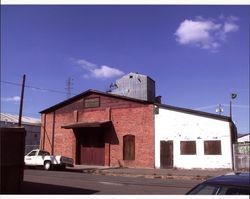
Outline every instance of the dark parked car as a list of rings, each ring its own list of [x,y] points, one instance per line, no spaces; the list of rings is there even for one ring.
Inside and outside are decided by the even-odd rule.
[[[205,181],[199,184],[190,190],[187,194],[188,195],[250,195],[250,174],[249,172],[241,173],[237,172],[239,173],[232,173],[212,178]]]

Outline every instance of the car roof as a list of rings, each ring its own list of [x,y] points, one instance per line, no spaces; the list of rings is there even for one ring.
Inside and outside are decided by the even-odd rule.
[[[249,187],[250,185],[250,173],[248,172],[238,172],[234,173],[231,173],[224,175],[208,179],[206,182],[206,183],[213,184],[227,185],[238,186],[242,186]]]

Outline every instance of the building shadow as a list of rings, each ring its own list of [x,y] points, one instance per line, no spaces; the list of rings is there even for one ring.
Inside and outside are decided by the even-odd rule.
[[[86,189],[70,187],[66,186],[56,185],[39,183],[31,182],[24,181],[22,184],[21,191],[22,192],[18,194],[26,194],[24,195],[31,194],[50,194],[48,195],[57,194],[68,194],[72,195],[77,194],[94,194],[100,191],[94,190]]]

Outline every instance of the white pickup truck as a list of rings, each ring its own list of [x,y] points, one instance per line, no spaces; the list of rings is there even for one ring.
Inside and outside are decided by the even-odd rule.
[[[31,151],[26,155],[25,154],[24,160],[25,166],[36,166],[36,167],[40,166],[44,167],[45,170],[49,170],[53,168],[63,169],[67,166],[69,167],[73,167],[73,159],[68,157],[58,155],[56,156],[52,155],[51,156],[49,152],[37,149],[35,149]]]

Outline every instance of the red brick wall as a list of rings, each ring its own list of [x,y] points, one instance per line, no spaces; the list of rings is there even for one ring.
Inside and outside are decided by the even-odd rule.
[[[109,121],[110,115],[110,109],[108,108],[98,108],[100,109],[90,110],[82,110],[78,112],[78,122],[87,122],[87,123],[100,121],[101,122],[105,121]]]
[[[64,129],[60,127],[63,125],[76,122],[98,122],[112,120],[113,127],[109,129],[105,142],[105,165],[115,166],[138,167],[150,168],[154,167],[154,106],[151,104],[145,104],[122,99],[110,97],[105,95],[93,94],[85,97],[93,97],[100,96],[101,105],[97,108],[84,108],[83,106],[84,98],[83,98],[56,110],[55,111],[55,115],[53,118],[53,112],[46,114],[46,121],[45,118],[45,112],[42,116],[42,125],[41,146],[44,145],[44,149],[52,153],[52,133],[54,132],[54,154],[60,154],[71,157],[75,160],[76,156],[76,139],[72,129]],[[128,134],[135,135],[135,161],[123,161],[123,136]],[[53,122],[55,118],[54,131],[53,129]],[[76,115],[78,115],[78,121],[76,121]]]
[[[67,156],[75,158],[73,157],[75,156],[76,142],[75,137],[72,130],[70,129],[64,129],[60,127],[65,123],[69,122],[73,122],[72,119],[72,114],[74,113],[68,113],[58,114],[56,110],[55,112],[55,118],[54,131],[53,129],[53,123],[54,119],[53,112],[52,113],[42,114],[41,136],[41,148],[48,151],[52,154],[52,150],[53,132],[54,132],[54,154],[59,155],[59,154]]]
[[[56,112],[56,116],[55,118],[56,124],[55,122],[55,127],[54,148],[54,154],[61,154],[70,157],[75,158],[76,143],[76,139],[72,129],[65,129],[61,128],[62,124],[64,124],[68,122],[74,122],[73,119],[74,119],[72,115],[73,113],[74,112],[60,114]]]
[[[127,167],[147,167],[151,168],[154,167],[154,124],[153,105],[145,105],[144,107],[130,108],[120,108],[111,110],[111,116],[114,127],[119,141],[119,145],[111,145],[110,151],[111,159],[110,165],[113,166],[119,166],[119,165]],[[126,134],[131,134],[135,136],[135,161],[123,161],[123,136],[128,135]]]
[[[41,141],[41,145],[42,149],[46,149],[47,151],[52,152],[52,129],[53,117],[53,113],[49,113],[47,114],[43,114],[42,116],[41,133],[42,133],[40,137]]]

